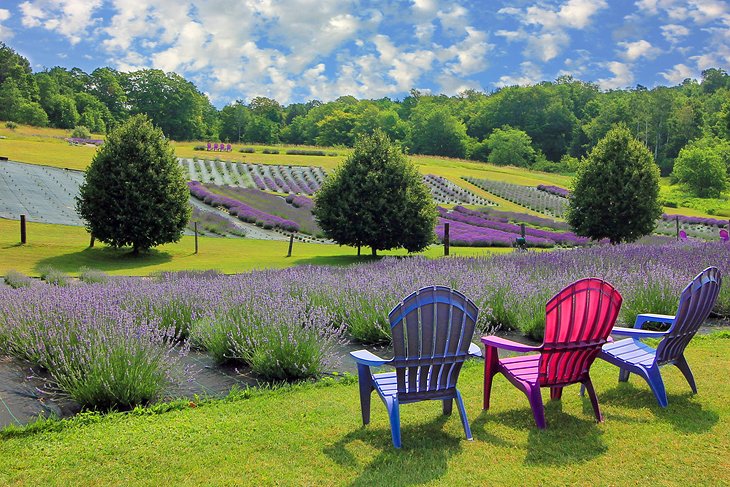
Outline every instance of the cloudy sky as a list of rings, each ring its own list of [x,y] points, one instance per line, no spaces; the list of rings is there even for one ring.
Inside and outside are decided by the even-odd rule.
[[[0,4],[0,39],[30,60],[35,71],[58,65],[90,72],[97,67],[110,66],[123,71],[150,67],[179,73],[195,83],[219,108],[232,100],[266,96],[288,103],[316,99],[327,101],[346,94],[362,98],[403,98],[411,88],[452,95],[469,88],[487,91],[506,85],[534,83],[567,74],[583,80],[596,82],[604,89],[678,84],[687,77],[699,78],[700,71],[713,66],[730,71],[730,2],[723,0],[458,0],[70,0],[3,0]]]

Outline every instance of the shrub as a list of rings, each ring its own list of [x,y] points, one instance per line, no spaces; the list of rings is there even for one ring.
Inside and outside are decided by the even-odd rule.
[[[207,146],[203,145],[197,145],[192,148],[196,151],[205,151],[207,150]]]
[[[250,147],[245,147],[238,150],[241,153],[255,153],[255,149]]]
[[[320,150],[315,150],[295,149],[291,149],[286,151],[286,155],[291,155],[314,156],[325,156],[327,152]]]
[[[17,271],[11,270],[6,273],[4,280],[6,284],[16,289],[30,286],[34,283],[33,279]]]
[[[79,125],[74,128],[71,134],[71,137],[74,138],[87,139],[91,139],[91,131],[86,127],[82,125]]]
[[[17,129],[18,125],[16,122],[11,121],[7,121],[5,124],[5,127],[9,129],[13,130]]]
[[[100,270],[92,269],[85,267],[81,267],[79,274],[79,279],[83,282],[87,284],[91,284],[104,283],[109,280],[109,275]]]
[[[262,150],[262,153],[267,154],[279,154],[280,152],[279,150],[275,149],[269,149],[267,148]]]
[[[66,274],[61,271],[51,267],[44,267],[40,269],[40,273],[41,279],[51,285],[60,286],[68,286],[70,277]]]

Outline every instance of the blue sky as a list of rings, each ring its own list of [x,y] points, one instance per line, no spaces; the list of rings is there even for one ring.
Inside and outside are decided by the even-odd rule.
[[[31,61],[34,71],[55,66],[78,67],[89,73],[98,67],[109,66],[124,71],[150,67],[177,72],[195,83],[218,108],[236,99],[249,100],[256,96],[269,96],[285,104],[316,99],[327,101],[346,94],[362,98],[403,98],[411,88],[450,95],[470,88],[487,91],[506,85],[530,84],[567,74],[583,80],[595,82],[605,89],[676,84],[689,77],[699,79],[701,71],[712,66],[730,71],[730,2],[722,0],[481,0],[444,1],[434,0],[191,0],[4,0],[0,5],[0,39]]]

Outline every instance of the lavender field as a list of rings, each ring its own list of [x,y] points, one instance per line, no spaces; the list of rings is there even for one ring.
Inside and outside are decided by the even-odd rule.
[[[128,407],[158,399],[170,382],[185,380],[185,373],[178,360],[192,347],[207,352],[218,362],[232,362],[246,366],[263,380],[291,380],[315,377],[338,368],[333,351],[344,342],[387,343],[390,337],[387,315],[398,299],[425,285],[453,286],[474,300],[481,310],[478,326],[482,329],[513,329],[538,340],[543,335],[545,302],[557,291],[576,279],[591,276],[604,278],[616,286],[625,298],[620,322],[631,323],[638,312],[673,313],[681,289],[708,264],[718,266],[724,274],[730,270],[729,248],[719,243],[603,246],[541,253],[531,252],[479,258],[387,258],[377,262],[347,267],[306,266],[223,277],[213,272],[168,274],[152,279],[122,278],[100,283],[61,287],[40,283],[21,289],[0,288],[0,353],[20,358],[47,369],[57,387],[83,405],[91,407]],[[723,317],[730,316],[730,294],[723,288],[714,313]]]

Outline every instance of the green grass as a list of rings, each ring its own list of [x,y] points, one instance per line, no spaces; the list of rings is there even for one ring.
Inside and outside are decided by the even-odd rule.
[[[86,267],[102,271],[112,275],[146,275],[159,271],[200,270],[216,269],[224,273],[235,273],[265,268],[282,268],[302,264],[333,265],[345,265],[368,260],[369,249],[363,248],[363,257],[357,257],[355,248],[332,245],[294,242],[292,257],[287,258],[288,241],[267,241],[247,239],[199,237],[199,253],[194,255],[194,237],[183,237],[180,242],[160,246],[146,254],[136,257],[129,255],[129,249],[114,249],[98,244],[93,248],[88,248],[89,236],[85,229],[78,227],[37,223],[27,223],[27,244],[20,245],[19,221],[0,219],[0,275],[4,275],[11,269],[32,276],[39,276],[43,268],[50,267],[61,272],[77,275]],[[450,254],[455,256],[476,255],[497,252],[511,252],[513,249],[452,248]],[[443,246],[432,246],[421,254],[433,258],[443,255]],[[404,250],[386,252],[382,255],[406,255]]]
[[[617,384],[617,368],[598,360],[591,371],[605,418],[605,423],[595,424],[589,400],[578,397],[578,386],[569,386],[558,403],[546,400],[547,431],[537,430],[526,397],[501,376],[495,378],[490,411],[481,411],[483,369],[479,362],[465,367],[459,383],[475,440],[466,442],[456,410],[451,417],[442,417],[440,403],[426,402],[401,406],[403,450],[393,449],[386,410],[374,394],[371,425],[361,427],[357,384],[353,383],[303,385],[251,394],[238,394],[228,400],[183,402],[149,411],[85,416],[66,422],[48,422],[0,433],[0,484],[7,485],[413,485],[724,485],[730,482],[730,464],[726,458],[730,447],[730,383],[716,374],[728,364],[728,339],[717,336],[696,338],[686,352],[697,379],[699,394],[693,396],[678,369],[666,368],[663,373],[669,396],[669,408],[659,408],[646,383],[633,376],[629,384]]]

